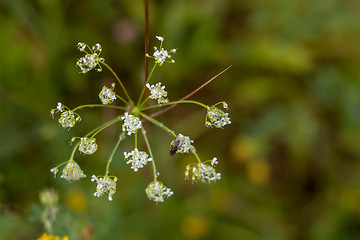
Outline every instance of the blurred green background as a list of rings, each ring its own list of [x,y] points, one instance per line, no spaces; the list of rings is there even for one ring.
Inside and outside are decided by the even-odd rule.
[[[108,86],[115,80],[109,72],[81,74],[75,64],[82,55],[76,48],[77,42],[82,41],[92,46],[99,41],[103,47],[102,55],[118,74],[134,98],[139,95],[144,69],[144,10],[143,1],[0,0],[0,7],[0,239],[36,239],[45,231],[40,221],[41,209],[38,193],[47,188],[54,188],[59,194],[60,209],[54,224],[54,233],[72,239],[187,239],[302,240],[360,239],[360,80],[360,0],[164,0],[150,1],[150,46],[158,45],[155,35],[165,35],[165,48],[178,48],[174,64],[167,64],[154,73],[152,82],[161,81],[166,87],[170,100],[178,100],[231,64],[232,68],[191,98],[211,105],[223,100],[229,103],[232,124],[222,129],[209,129],[204,126],[205,111],[196,106],[182,105],[160,116],[160,120],[176,131],[191,136],[202,160],[218,157],[222,180],[208,185],[184,180],[185,164],[196,160],[191,156],[185,155],[168,156],[170,137],[162,131],[150,126],[148,131],[162,181],[175,192],[173,197],[158,205],[147,199],[144,190],[152,179],[150,165],[135,174],[125,163],[122,152],[131,150],[133,141],[128,140],[120,146],[110,169],[119,179],[116,193],[111,203],[105,198],[94,198],[95,184],[90,182],[90,176],[104,174],[106,164],[120,128],[109,129],[98,136],[99,150],[92,156],[76,155],[76,159],[88,177],[79,182],[69,183],[60,178],[54,179],[49,169],[69,159],[71,148],[68,144],[72,136],[80,136],[119,113],[111,110],[90,109],[81,111],[82,121],[69,131],[60,127],[57,119],[51,119],[49,111],[60,101],[71,108],[85,103],[99,103],[98,94],[104,84]]]

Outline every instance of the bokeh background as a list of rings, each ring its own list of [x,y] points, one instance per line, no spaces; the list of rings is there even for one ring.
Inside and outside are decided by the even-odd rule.
[[[99,41],[103,47],[103,56],[119,75],[134,98],[139,94],[144,72],[144,1],[48,0],[0,0],[0,239],[37,239],[45,230],[41,222],[43,207],[39,201],[39,193],[48,187],[59,193],[59,210],[54,225],[54,234],[72,239],[232,239],[347,240],[360,238],[360,23],[360,1],[356,0],[167,0],[150,1],[150,46],[158,45],[155,35],[165,35],[165,48],[178,48],[174,64],[166,64],[154,73],[152,81],[165,83],[170,100],[178,100],[233,63],[229,70],[191,98],[211,105],[223,100],[229,103],[232,124],[222,129],[209,129],[204,126],[205,111],[197,106],[182,105],[160,116],[159,120],[176,131],[191,136],[202,160],[218,157],[222,180],[212,184],[192,183],[183,179],[186,164],[196,160],[190,155],[168,156],[170,136],[150,125],[148,130],[162,181],[175,192],[173,197],[157,205],[147,199],[144,190],[152,179],[150,166],[135,173],[125,163],[122,152],[132,150],[133,140],[126,140],[116,154],[110,170],[119,178],[116,195],[111,203],[105,198],[94,198],[95,184],[90,182],[89,176],[102,174],[120,128],[116,127],[103,132],[98,137],[99,149],[94,155],[75,157],[88,177],[78,182],[69,183],[60,178],[54,179],[49,169],[67,160],[71,154],[70,138],[80,136],[120,113],[112,110],[89,109],[81,111],[82,121],[69,131],[60,127],[56,118],[52,119],[49,112],[60,101],[71,108],[82,104],[99,102],[98,93],[104,84],[110,85],[115,80],[109,72],[80,74],[74,63],[83,55],[76,49],[77,42],[82,41],[92,46]]]

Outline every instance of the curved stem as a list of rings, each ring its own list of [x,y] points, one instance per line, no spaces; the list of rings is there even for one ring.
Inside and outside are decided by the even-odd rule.
[[[141,116],[146,119],[150,122],[151,122],[157,126],[163,129],[174,136],[174,137],[178,137],[177,136],[171,129],[167,127],[162,123],[151,117],[141,112],[140,115]]]
[[[125,94],[131,105],[132,103],[133,105],[133,102],[125,88],[120,79],[110,66],[108,65],[104,62],[102,62],[103,65],[108,68],[113,75],[117,80]]]
[[[192,154],[194,154],[196,158],[199,163],[202,163],[198,155],[195,151],[192,151]]]
[[[119,117],[116,118],[108,122],[106,123],[108,124],[101,125],[103,126],[98,129],[99,130],[94,131],[94,132],[91,136],[92,138],[100,132],[106,128],[119,121],[121,121],[121,118]]]
[[[196,104],[205,108],[206,109],[207,109],[207,105],[204,104],[200,102],[191,100],[181,100],[177,101],[174,101],[162,104],[149,106],[142,109],[143,111],[155,108],[159,108],[165,106],[171,105],[175,105],[183,103],[187,103]]]
[[[124,102],[126,104],[128,104],[128,102],[117,94],[115,94],[117,98]]]
[[[122,132],[120,135],[118,140],[111,154],[107,163],[106,170],[106,175],[108,174],[109,170],[110,162],[111,164],[114,155],[120,143],[124,138],[125,140],[125,132]]]
[[[152,153],[150,145],[148,139],[146,135],[146,131],[142,129],[141,131],[143,136],[145,140],[145,142],[147,146],[149,153],[152,159],[152,165],[153,169],[154,181],[158,180],[157,179],[156,169],[155,160]]]
[[[146,83],[148,83],[157,65],[157,63],[155,63],[146,81],[145,82],[144,86],[140,95],[137,105],[139,106],[140,103],[145,91],[146,87]]]
[[[88,108],[98,107],[109,108],[113,108],[123,110],[125,111],[127,109],[124,107],[112,105],[95,104],[85,104],[87,105],[82,105],[75,108],[70,111],[74,112],[75,112],[75,111],[80,109],[90,107]]]

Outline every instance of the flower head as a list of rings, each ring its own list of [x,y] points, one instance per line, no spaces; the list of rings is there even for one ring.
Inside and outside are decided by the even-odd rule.
[[[133,133],[134,133],[139,129],[141,129],[142,125],[140,118],[133,116],[135,115],[128,114],[128,112],[125,112],[124,116],[121,117],[122,120],[124,120],[124,124],[122,126],[122,131],[127,131],[127,133],[129,136]]]
[[[173,193],[170,188],[168,188],[165,186],[164,186],[162,182],[155,180],[149,184],[145,191],[149,199],[156,202],[163,202],[165,197],[169,197],[174,194]]]
[[[125,159],[129,161],[125,162],[128,164],[130,163],[132,164],[131,169],[132,169],[136,172],[137,172],[139,168],[143,168],[143,166],[147,164],[147,162],[153,161],[152,160],[146,152],[142,151],[139,151],[136,147],[134,150],[128,153],[124,152],[125,158]]]
[[[58,102],[58,104],[56,108],[51,110],[50,112],[52,117],[54,117],[54,114],[58,112],[62,113],[61,114],[59,120],[58,120],[61,126],[65,128],[72,128],[76,123],[77,122],[81,121],[81,117],[76,113],[72,111],[67,107],[65,106],[60,102]]]
[[[161,82],[160,82],[153,85],[149,85],[151,84],[147,83],[146,86],[150,91],[150,98],[153,99],[157,99],[158,103],[158,104],[167,103],[169,100],[165,97],[167,97],[167,93],[165,90],[165,86],[161,86]]]
[[[195,149],[191,144],[194,142],[187,136],[183,136],[182,134],[178,134],[176,138],[171,142],[171,146],[170,155],[174,155],[176,153],[189,153],[190,150],[195,151]]]
[[[158,36],[155,37],[161,42],[159,48],[155,47],[154,48],[154,52],[152,56],[148,55],[145,56],[150,57],[155,59],[155,63],[159,64],[159,66],[161,66],[166,62],[174,63],[175,62],[172,58],[172,56],[168,53],[176,53],[176,49],[172,49],[169,51],[165,50],[162,46],[164,39],[164,37]]]
[[[106,176],[97,178],[94,174],[91,179],[92,182],[96,181],[97,183],[96,191],[93,195],[98,197],[102,196],[105,192],[106,194],[107,192],[109,201],[112,201],[112,197],[114,193],[115,195],[116,189],[116,185],[117,177],[112,177]]]
[[[105,86],[103,87],[101,92],[99,93],[99,97],[103,104],[106,105],[110,104],[116,99],[116,95],[113,91],[115,85],[113,82],[112,87],[113,88],[108,88]]]
[[[85,154],[92,154],[97,151],[98,145],[96,143],[96,139],[94,138],[89,138],[85,137],[80,139],[79,150],[81,152]]]
[[[101,45],[97,43],[91,48],[89,48],[90,52],[87,52],[86,49],[87,45],[85,43],[79,42],[77,46],[79,50],[86,53],[86,55],[78,60],[76,64],[76,65],[80,67],[81,70],[84,74],[91,70],[96,68],[97,71],[102,71],[102,69],[99,63],[104,62],[104,58],[99,57],[102,50],[102,49]]]
[[[207,109],[207,113],[205,123],[206,126],[209,127],[215,126],[217,128],[221,128],[226,125],[229,124],[231,124],[231,121],[229,117],[228,118],[228,114],[216,107],[217,104],[214,104],[216,105],[209,107],[208,105]],[[223,105],[226,108],[229,106],[224,102]]]
[[[190,177],[189,176],[189,173],[191,170],[192,174],[192,180],[194,181],[199,180],[203,182],[208,183],[221,179],[221,173],[217,173],[215,170],[215,166],[218,162],[216,157],[215,156],[212,160],[206,161],[211,163],[210,164],[201,163],[191,164],[187,165],[185,173],[186,178]]]
[[[87,177],[86,176],[81,169],[79,165],[75,161],[71,159],[65,166],[63,169],[61,177],[69,181],[74,180],[78,180],[81,178]]]

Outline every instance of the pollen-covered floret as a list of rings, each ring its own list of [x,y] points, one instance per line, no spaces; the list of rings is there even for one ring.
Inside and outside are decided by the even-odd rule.
[[[165,63],[164,62],[174,63],[175,62],[172,58],[172,56],[168,53],[172,53],[174,54],[176,53],[176,49],[172,49],[169,51],[165,50],[162,46],[164,39],[164,37],[156,36],[156,37],[161,43],[159,49],[156,47],[154,47],[154,52],[152,56],[148,55],[145,56],[150,57],[155,59],[155,63],[159,64],[159,66],[161,66]]]
[[[115,84],[112,84],[112,88],[108,88],[105,86],[103,87],[101,92],[99,93],[99,97],[102,103],[105,105],[111,104],[116,98],[116,94],[113,91]]]
[[[132,163],[131,169],[132,169],[136,172],[137,172],[139,168],[143,168],[143,166],[147,164],[147,162],[153,161],[152,160],[146,152],[142,151],[139,151],[136,147],[134,150],[128,153],[124,152],[125,159],[129,161],[125,162],[128,164]]]
[[[113,197],[112,199],[113,194],[115,194],[116,190],[116,185],[117,177],[108,177],[110,176],[99,177],[99,178],[94,175],[93,175],[91,179],[92,182],[96,181],[97,183],[96,191],[94,194],[94,196],[99,197],[107,193],[109,201],[112,201]]]
[[[65,128],[72,128],[76,123],[77,122],[81,121],[81,117],[76,113],[72,111],[67,107],[65,106],[60,102],[58,102],[56,109],[52,109],[51,112],[50,111],[52,117],[54,117],[54,114],[58,112],[62,113],[61,114],[59,120],[58,120],[61,126]]]
[[[135,115],[128,114],[128,112],[125,112],[123,117],[122,115],[121,119],[125,122],[124,123],[122,126],[122,131],[127,131],[127,133],[129,136],[133,133],[134,133],[139,129],[141,129],[142,125],[140,118],[133,116]]]
[[[206,126],[209,127],[215,126],[217,128],[221,128],[226,125],[229,124],[231,124],[231,121],[229,117],[228,118],[228,114],[216,107],[217,104],[214,104],[216,105],[209,107],[208,105],[207,108],[207,113],[205,123]],[[224,108],[227,108],[228,106],[224,101],[223,104]]]
[[[185,177],[188,179],[191,170],[192,176],[192,180],[194,181],[199,180],[206,183],[211,183],[212,181],[216,182],[214,181],[221,179],[221,173],[217,173],[215,170],[215,166],[218,162],[216,157],[212,158],[214,159],[205,162],[205,163],[201,163],[191,164],[187,165],[185,173]],[[210,166],[209,164],[204,164],[207,162],[210,162]]]
[[[174,152],[175,153],[189,153],[190,149],[191,151],[195,151],[195,148],[191,145],[194,141],[189,138],[191,137],[185,136],[181,135],[183,134],[178,134],[176,138],[171,142],[171,148]]]
[[[80,67],[82,73],[86,73],[91,70],[96,68],[97,71],[102,71],[102,69],[100,65],[101,62],[104,62],[104,58],[100,58],[100,54],[102,50],[102,49],[101,45],[97,43],[91,48],[89,48],[90,52],[87,52],[86,49],[87,45],[84,43],[79,42],[77,46],[79,50],[86,53],[86,55],[78,60],[76,64],[76,65]]]
[[[89,138],[85,137],[80,139],[79,150],[81,152],[85,154],[92,154],[97,151],[98,145],[96,143],[96,139],[94,138]]]
[[[158,104],[166,103],[170,101],[165,97],[167,97],[167,93],[165,90],[165,86],[163,86],[162,87],[161,82],[159,82],[154,85],[149,85],[151,84],[147,83],[146,86],[150,91],[150,98],[158,101]]]
[[[78,180],[81,178],[87,177],[86,176],[81,169],[79,165],[75,161],[71,159],[65,166],[63,169],[61,177],[69,181],[74,180]],[[56,171],[57,173],[57,170]]]
[[[168,188],[165,186],[164,186],[162,182],[158,181],[154,180],[156,181],[151,182],[146,189],[146,193],[149,199],[156,202],[163,202],[165,197],[169,198],[173,193],[170,188]]]

